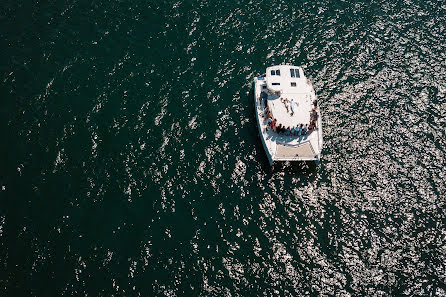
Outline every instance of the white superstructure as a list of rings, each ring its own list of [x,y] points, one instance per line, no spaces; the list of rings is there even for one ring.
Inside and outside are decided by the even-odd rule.
[[[322,122],[319,107],[315,93],[311,83],[307,80],[301,67],[290,65],[279,65],[266,68],[266,76],[254,78],[254,96],[257,122],[261,139],[270,164],[276,161],[320,161],[323,141],[322,136]],[[314,128],[303,135],[299,127]],[[279,125],[285,126],[283,130],[279,129]],[[275,120],[271,126],[271,120]]]

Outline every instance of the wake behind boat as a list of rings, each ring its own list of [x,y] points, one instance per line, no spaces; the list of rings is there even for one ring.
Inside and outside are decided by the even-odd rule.
[[[271,166],[276,161],[311,161],[320,162],[323,141],[322,136],[322,122],[316,96],[313,87],[305,76],[301,67],[289,65],[279,65],[266,68],[266,76],[254,78],[254,92],[256,115],[260,137]]]

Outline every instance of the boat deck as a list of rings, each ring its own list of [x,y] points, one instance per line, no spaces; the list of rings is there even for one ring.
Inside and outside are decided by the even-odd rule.
[[[310,122],[310,117],[313,106],[308,94],[290,93],[285,93],[280,96],[274,95],[269,95],[267,101],[268,107],[272,114],[273,118],[277,118],[277,125],[280,124],[284,125],[286,127],[295,127],[303,123],[304,125]],[[282,102],[283,99],[287,99],[289,103]],[[289,106],[287,111],[286,104]]]
[[[288,159],[292,158],[309,159],[313,159],[315,155],[315,153],[310,142],[306,142],[299,145],[293,146],[277,145],[276,155],[275,155],[277,159],[283,159],[281,158]]]

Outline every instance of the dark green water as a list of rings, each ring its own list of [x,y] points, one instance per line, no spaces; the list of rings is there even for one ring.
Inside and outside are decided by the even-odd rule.
[[[446,296],[445,159],[446,148],[446,5],[444,1],[205,1],[80,1],[18,2],[6,0],[0,7],[1,62],[0,67],[0,296]],[[281,63],[302,65],[314,83],[322,113],[325,146],[320,166],[280,164],[270,168],[257,134],[252,97],[252,78],[264,73],[266,67]]]

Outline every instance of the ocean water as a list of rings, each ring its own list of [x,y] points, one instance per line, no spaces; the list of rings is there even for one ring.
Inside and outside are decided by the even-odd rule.
[[[0,66],[0,296],[446,296],[446,210],[445,205],[446,101],[446,5],[445,1],[214,1],[60,1],[28,2],[7,0],[1,3],[0,26],[1,61]],[[315,86],[321,109],[325,144],[321,164],[276,164],[270,167],[258,136],[253,105],[252,81],[269,66],[282,63],[301,65]]]

